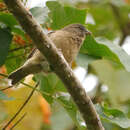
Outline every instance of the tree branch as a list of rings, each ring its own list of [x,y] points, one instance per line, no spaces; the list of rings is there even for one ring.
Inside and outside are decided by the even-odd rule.
[[[75,76],[69,65],[67,63],[62,55],[57,49],[50,39],[45,35],[41,27],[40,26],[33,17],[31,13],[27,11],[25,7],[23,5],[20,0],[4,0],[4,1],[9,9],[14,15],[21,25],[28,35],[32,38],[33,42],[40,51],[46,58],[52,67],[54,71],[60,78],[63,82],[71,95],[74,101],[77,105],[80,111],[81,112],[89,130],[104,130],[99,117],[92,102],[89,97],[86,93],[78,79]]]
[[[111,3],[109,3],[109,4],[112,9],[114,15],[116,19],[117,23],[119,26],[122,34],[119,44],[119,46],[122,46],[123,45],[125,40],[128,35],[130,35],[130,28],[129,30],[130,26],[130,21],[128,21],[125,25],[123,19],[120,12],[119,8],[115,5]]]
[[[122,36],[119,42],[119,46],[122,46],[123,45],[125,40],[127,36],[128,35],[122,34]]]
[[[113,4],[111,3],[109,3],[110,6],[116,19],[117,23],[119,26],[121,31],[123,32],[122,28],[123,30],[123,27],[122,17],[119,11],[119,8]]]

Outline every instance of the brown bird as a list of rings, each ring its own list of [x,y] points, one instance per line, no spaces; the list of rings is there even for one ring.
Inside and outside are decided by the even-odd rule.
[[[68,62],[70,66],[73,60],[74,61],[86,36],[90,34],[90,32],[86,30],[84,26],[80,24],[73,24],[69,25],[60,30],[55,31],[50,33],[48,33],[48,36],[53,42],[56,46],[62,53],[67,62]],[[8,78],[12,80],[12,84],[16,84],[17,83],[22,79],[28,75],[31,74],[40,73],[38,72],[43,72],[47,73],[51,71],[49,65],[49,64],[46,59],[40,52],[38,49],[35,49],[31,55],[31,57],[25,62],[23,66],[22,66],[15,71],[10,74]]]

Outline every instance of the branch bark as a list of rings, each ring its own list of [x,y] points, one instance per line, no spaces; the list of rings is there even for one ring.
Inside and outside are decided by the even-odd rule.
[[[32,39],[35,45],[46,58],[52,67],[55,73],[58,75],[65,85],[67,89],[71,95],[74,101],[77,105],[80,111],[81,112],[89,130],[104,130],[99,117],[91,100],[87,94],[86,93],[78,79],[75,76],[69,65],[67,63],[62,55],[57,49],[50,39],[45,35],[41,27],[40,26],[33,17],[31,13],[28,11],[26,9],[23,5],[20,0],[4,0],[5,3],[10,11],[11,12],[12,12],[23,28]]]

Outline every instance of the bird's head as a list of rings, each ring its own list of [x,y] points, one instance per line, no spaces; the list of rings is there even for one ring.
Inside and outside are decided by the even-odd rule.
[[[81,24],[71,24],[67,26],[62,29],[62,30],[70,32],[75,34],[81,37],[86,37],[86,36],[91,34],[91,32],[90,32]]]

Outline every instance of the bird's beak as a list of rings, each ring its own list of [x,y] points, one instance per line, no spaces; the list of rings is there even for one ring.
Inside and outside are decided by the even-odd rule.
[[[85,33],[87,37],[87,35],[89,35],[93,34],[89,31],[87,29]]]

